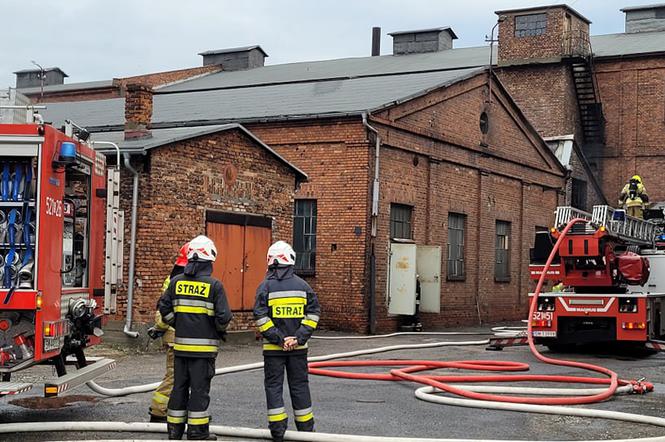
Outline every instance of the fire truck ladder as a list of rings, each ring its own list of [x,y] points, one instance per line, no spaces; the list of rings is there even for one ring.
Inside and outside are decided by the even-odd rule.
[[[577,230],[572,233],[593,233],[600,228],[605,228],[610,235],[635,245],[649,246],[653,246],[657,231],[657,227],[654,223],[630,216],[623,210],[613,208],[607,205],[595,205],[591,214],[570,206],[557,207],[555,221],[555,227],[560,230],[571,220],[575,218],[581,218],[588,221],[584,228],[584,232]]]

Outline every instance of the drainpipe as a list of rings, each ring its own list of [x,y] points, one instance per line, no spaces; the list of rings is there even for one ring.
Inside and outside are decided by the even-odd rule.
[[[132,173],[133,177],[132,200],[131,223],[129,269],[129,276],[127,298],[127,308],[126,323],[123,330],[126,335],[136,339],[140,333],[135,331],[131,331],[132,321],[133,296],[135,283],[135,267],[136,237],[137,219],[138,197],[139,173],[130,165],[130,155],[125,152],[123,156],[125,168]]]
[[[376,263],[375,246],[377,231],[377,224],[379,201],[379,171],[380,149],[381,140],[378,131],[367,122],[368,114],[363,111],[362,116],[363,125],[371,132],[375,134],[375,154],[374,177],[372,192],[371,227],[370,262],[370,275],[369,318],[369,328],[370,334],[376,334]]]

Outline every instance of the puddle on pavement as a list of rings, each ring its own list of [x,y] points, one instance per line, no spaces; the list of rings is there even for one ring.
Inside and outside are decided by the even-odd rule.
[[[78,403],[86,402],[91,403],[97,402],[99,398],[91,395],[68,395],[70,396],[54,397],[49,398],[41,397],[31,397],[16,399],[9,402],[9,404],[29,409],[58,409],[68,407]]]

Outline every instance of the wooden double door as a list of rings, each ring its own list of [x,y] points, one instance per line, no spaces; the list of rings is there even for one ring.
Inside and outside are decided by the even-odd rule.
[[[272,239],[272,220],[266,217],[216,212],[208,212],[206,216],[206,233],[214,242],[218,251],[218,256],[213,268],[213,276],[221,280],[224,286],[230,306],[233,311],[249,311],[253,309],[256,290],[265,276],[267,268],[266,254]]]

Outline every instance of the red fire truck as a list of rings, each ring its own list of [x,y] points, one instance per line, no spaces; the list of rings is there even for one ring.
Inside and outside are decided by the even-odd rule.
[[[16,394],[31,388],[32,384],[12,381],[13,374],[37,364],[53,365],[58,376],[44,382],[44,395],[54,396],[91,380],[114,367],[114,360],[102,358],[86,358],[83,350],[100,342],[105,296],[105,265],[108,261],[105,251],[105,215],[108,208],[107,200],[114,201],[118,198],[107,198],[107,174],[105,158],[80,139],[66,134],[47,124],[0,124],[0,377],[0,395]]]
[[[557,207],[554,227],[548,232],[538,232],[531,254],[530,272],[532,279],[538,279],[542,275],[545,263],[564,227],[573,219],[585,220],[575,224],[564,238],[553,264],[547,271],[546,278],[556,284],[553,291],[539,294],[536,312],[531,319],[535,342],[559,350],[582,344],[626,343],[661,350],[663,342],[659,341],[665,334],[665,252],[656,246],[659,231],[657,223],[628,216],[625,212],[605,205],[594,206],[592,214],[569,207]]]

